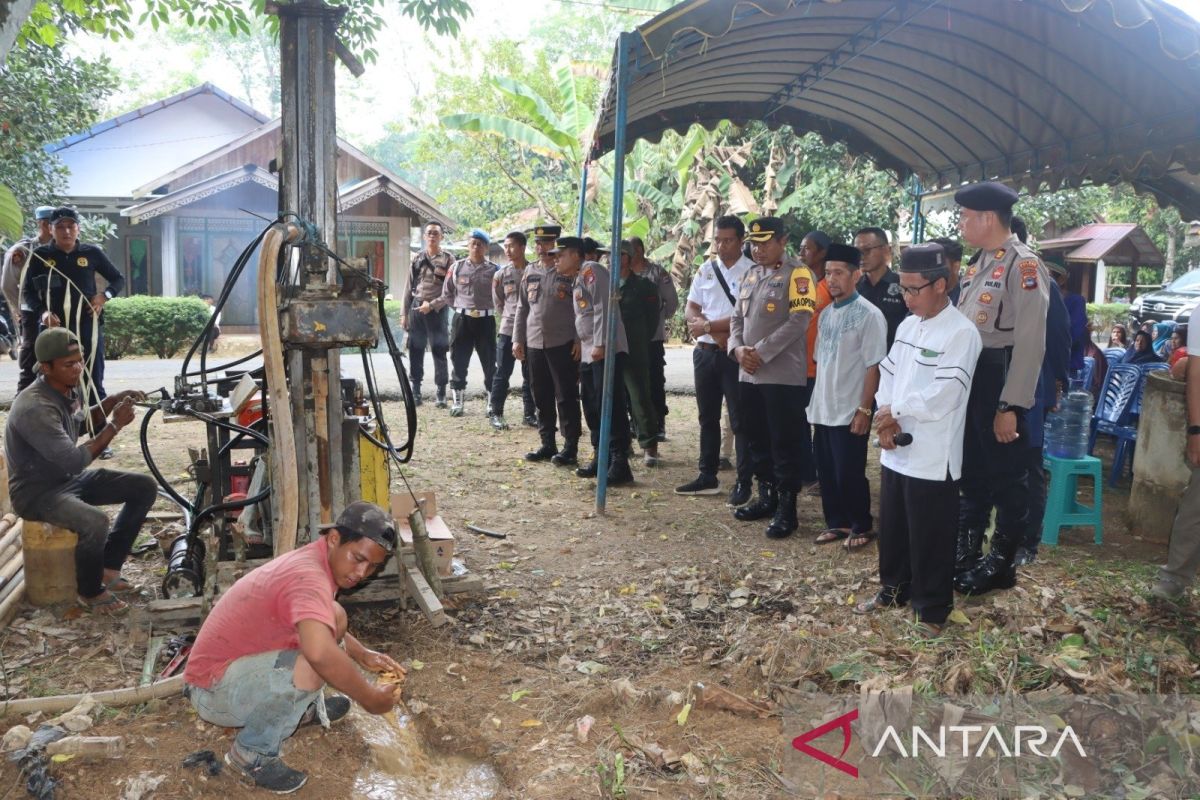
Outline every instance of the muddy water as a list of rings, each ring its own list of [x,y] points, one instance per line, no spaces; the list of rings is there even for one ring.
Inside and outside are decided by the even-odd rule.
[[[499,795],[501,784],[497,772],[489,765],[461,757],[441,755],[429,750],[407,716],[398,713],[379,716],[364,713],[355,708],[353,720],[371,751],[368,762],[356,777],[353,800],[489,800]]]

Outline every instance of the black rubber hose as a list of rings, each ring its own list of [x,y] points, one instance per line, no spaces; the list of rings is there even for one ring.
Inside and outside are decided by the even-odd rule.
[[[194,516],[195,506],[187,500],[175,490],[158,469],[149,449],[148,438],[148,430],[150,421],[158,406],[147,408],[140,430],[140,443],[143,456],[146,463],[162,490],[181,507]]]
[[[182,373],[184,377],[195,377],[204,373],[209,374],[222,371],[244,363],[262,355],[262,348],[250,354],[229,362],[209,368]]]

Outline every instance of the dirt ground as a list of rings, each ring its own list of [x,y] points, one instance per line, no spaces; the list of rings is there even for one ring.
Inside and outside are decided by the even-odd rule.
[[[1200,688],[1195,607],[1153,604],[1145,592],[1166,546],[1130,539],[1124,514],[1128,487],[1105,491],[1104,544],[1092,545],[1090,531],[1072,531],[1023,573],[1015,590],[957,602],[962,615],[939,639],[925,640],[905,612],[859,617],[849,609],[876,589],[876,547],[853,552],[811,541],[822,525],[819,498],[801,499],[801,532],[782,542],[764,538],[765,523],[738,524],[720,497],[676,497],[672,488],[694,477],[697,440],[693,399],[673,396],[662,468],[648,469],[635,462],[636,485],[611,490],[606,515],[594,513],[594,483],[548,464],[527,464],[521,454],[537,445],[535,431],[521,426],[498,434],[487,425],[481,402],[468,403],[467,416],[455,420],[428,404],[422,407],[416,457],[404,474],[416,490],[434,489],[467,570],[485,580],[485,593],[455,599],[449,625],[433,629],[419,613],[381,605],[352,611],[351,629],[369,645],[386,651],[410,667],[406,699],[430,752],[460,754],[493,765],[504,785],[500,797],[561,799],[601,797],[746,799],[809,796],[788,782],[820,765],[794,751],[784,730],[788,711],[808,693],[854,694],[862,689],[912,687],[916,693],[1083,692],[1193,692]],[[180,764],[186,754],[203,748],[223,754],[231,734],[199,722],[186,701],[178,696],[146,705],[105,711],[94,732],[126,737],[127,756],[106,762],[72,760],[50,767],[63,782],[59,797],[119,797],[140,773],[166,776],[152,797],[248,797],[252,793],[227,773],[210,778]],[[139,678],[149,631],[139,625],[59,618],[26,607],[0,636],[4,690],[11,698],[130,686]],[[350,797],[367,749],[352,723],[323,734],[309,729],[289,742],[283,756],[312,775],[305,797]],[[186,444],[202,440],[199,423],[164,428],[155,423],[153,449],[168,476],[184,482]],[[153,551],[130,565],[126,572],[153,589],[164,571],[162,557]],[[104,466],[144,468],[132,425],[116,442],[117,458]],[[6,761],[0,768],[0,793],[21,796],[16,769]],[[713,707],[713,686],[725,689],[746,701],[739,711]],[[1134,777],[1148,787],[1164,764],[1160,758]],[[507,534],[501,541],[467,532],[467,522]],[[934,781],[923,795],[948,794]],[[852,786],[830,796],[856,796]]]

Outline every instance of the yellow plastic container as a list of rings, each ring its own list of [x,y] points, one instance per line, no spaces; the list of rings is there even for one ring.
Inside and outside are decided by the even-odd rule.
[[[77,595],[75,552],[78,537],[76,533],[44,523],[25,520],[23,524],[22,539],[26,599],[34,606],[49,606],[75,602]]]

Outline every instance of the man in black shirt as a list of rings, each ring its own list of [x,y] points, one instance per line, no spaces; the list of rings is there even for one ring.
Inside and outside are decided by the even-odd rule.
[[[887,325],[887,346],[889,350],[895,338],[897,328],[908,313],[897,273],[891,270],[891,251],[886,231],[876,227],[867,227],[855,232],[854,247],[861,251],[861,275],[856,288],[858,293],[877,307],[883,312]]]
[[[33,251],[22,289],[22,303],[38,322],[39,331],[54,327],[65,327],[77,336],[81,344],[85,367],[90,377],[91,388],[85,386],[85,402],[97,401],[108,396],[103,386],[104,368],[103,307],[107,301],[120,293],[124,286],[124,277],[98,246],[79,241],[79,218],[76,209],[64,206],[55,209],[51,215],[52,241]],[[97,273],[107,281],[107,288],[101,292],[97,287]]]

